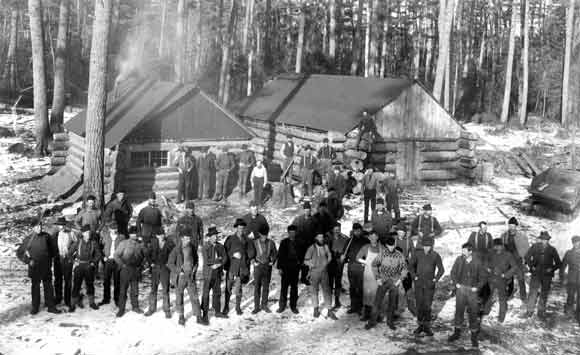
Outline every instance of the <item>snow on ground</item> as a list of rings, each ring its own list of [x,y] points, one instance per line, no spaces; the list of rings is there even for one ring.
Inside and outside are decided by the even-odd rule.
[[[437,317],[434,323],[435,336],[431,339],[416,339],[410,334],[417,325],[409,312],[403,313],[396,331],[390,331],[384,323],[370,331],[364,330],[364,324],[341,308],[337,313],[340,320],[336,322],[323,318],[313,319],[308,289],[300,285],[299,316],[289,312],[251,315],[253,289],[251,285],[244,288],[244,316],[231,315],[227,320],[211,318],[209,327],[198,326],[191,317],[185,327],[178,326],[176,314],[168,321],[160,311],[149,319],[131,312],[116,320],[114,306],[106,306],[96,312],[86,308],[73,314],[54,315],[43,312],[33,317],[29,315],[29,283],[24,266],[15,259],[14,252],[17,244],[30,229],[30,216],[34,215],[38,204],[19,211],[0,212],[0,354],[274,354],[374,354],[427,353],[463,354],[478,353],[471,349],[467,333],[455,344],[448,344],[446,339],[452,329],[456,301],[450,295],[451,287],[448,276],[453,262],[460,252],[460,246],[474,228],[447,229],[436,242],[435,249],[442,255],[446,272],[435,294],[434,313]],[[443,225],[451,226],[475,224],[481,220],[502,223],[505,219],[501,212],[517,216],[531,240],[544,228],[552,234],[552,241],[561,255],[570,247],[570,237],[580,229],[580,220],[562,223],[524,215],[518,209],[519,202],[526,198],[530,179],[522,177],[495,177],[489,185],[472,185],[459,183],[410,189],[402,194],[403,215],[415,214],[426,201],[433,205],[434,213]],[[510,300],[506,322],[497,324],[497,304],[483,322],[480,348],[482,354],[574,354],[580,351],[580,327],[562,313],[566,292],[556,279],[548,307],[549,317],[545,323],[534,318],[527,320],[519,318],[524,310],[519,299]],[[24,163],[0,177],[0,204],[15,204],[21,201],[39,201],[42,196],[34,181],[15,183],[20,175],[34,175],[35,166],[24,167],[35,159],[16,157]],[[248,212],[247,202],[231,197],[229,205],[201,201],[196,207],[197,213],[203,217],[205,225],[215,223],[226,233],[231,232],[234,218]],[[279,243],[287,225],[299,212],[299,206],[283,209],[267,209],[264,213],[272,226],[271,236]],[[353,222],[362,220],[363,205],[359,196],[345,201],[347,209],[343,223],[343,232],[348,233]],[[493,142],[494,146],[509,148],[529,140],[520,137],[520,132],[507,131]],[[270,295],[270,308],[276,311],[279,294],[279,277],[274,271]],[[145,276],[140,289],[140,306],[146,309],[149,277]],[[496,237],[505,229],[505,225],[490,225],[489,231]],[[0,159],[7,159],[5,149],[6,139],[0,139]],[[101,298],[102,284],[96,281],[97,301]],[[76,208],[68,207],[62,213],[73,214]],[[342,304],[348,305],[348,295],[343,295]],[[190,316],[191,308],[186,301],[186,315]],[[348,289],[346,271],[343,286]],[[484,139],[490,136],[483,129]],[[470,131],[480,126],[469,126]]]

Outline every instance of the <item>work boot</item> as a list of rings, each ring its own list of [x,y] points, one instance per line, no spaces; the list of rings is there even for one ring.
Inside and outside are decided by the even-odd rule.
[[[352,314],[359,313],[360,311],[360,310],[351,306],[347,311],[346,313],[348,314]]]
[[[216,310],[215,313],[215,317],[218,318],[229,318],[228,315],[226,315]],[[207,318],[207,314],[203,317]]]
[[[95,304],[94,295],[90,295],[88,297],[89,301],[89,305],[93,310],[97,310],[100,308]]]
[[[30,315],[35,315],[39,313],[39,309],[38,308],[34,308],[30,310]]]
[[[392,320],[387,320],[387,324],[390,329],[394,331],[395,330],[397,329],[396,325],[395,325],[393,320],[391,319]]]
[[[183,314],[180,314],[178,322],[179,325],[184,326],[185,326],[185,318]]]
[[[278,313],[282,313],[284,312],[286,307],[284,306],[280,306],[276,312]]]
[[[241,304],[242,298],[241,296],[236,296],[236,311],[237,315],[242,315],[243,313],[241,308]]]
[[[76,302],[76,307],[77,305],[80,309],[84,309],[84,305],[83,302],[82,297],[79,297]]]
[[[458,340],[459,339],[461,335],[461,331],[460,328],[455,328],[454,331],[451,336],[448,337],[448,341],[450,342],[454,342]]]
[[[227,315],[229,312],[229,302],[227,302],[223,309],[221,313]]]
[[[148,317],[154,314],[155,312],[154,310],[150,309],[143,315],[147,317]]]
[[[373,328],[377,325],[376,321],[372,320],[369,320],[365,326],[365,329],[368,330],[372,329]]]
[[[116,317],[118,318],[122,317],[125,313],[125,311],[120,309],[119,309],[117,313],[116,312]]]
[[[299,314],[299,310],[296,308],[291,308],[292,313],[297,314]]]
[[[269,308],[268,306],[265,306],[261,307],[262,310],[267,313],[271,313],[272,312]]]
[[[100,307],[110,303],[110,301],[108,300],[102,300],[102,301],[98,303],[99,308]]]
[[[328,313],[327,317],[333,320],[338,320],[338,319],[335,314],[330,308],[328,311]]]
[[[426,335],[427,336],[431,337],[435,335],[434,334],[430,326],[429,325],[425,325],[424,327],[423,325],[423,330]]]
[[[420,325],[414,330],[413,334],[416,336],[419,336],[424,330],[423,331],[423,327],[424,326]]]
[[[314,309],[313,314],[314,318],[318,318],[320,316],[320,312],[318,307],[314,307]]]
[[[254,308],[251,313],[252,314],[254,315],[260,312],[262,310],[259,308]]]
[[[471,341],[472,347],[477,348],[479,347],[478,336],[478,332],[471,332]]]
[[[136,308],[132,309],[132,311],[138,314],[142,314],[145,312],[141,309],[139,308]]]
[[[341,307],[341,303],[339,299],[339,297],[335,297],[335,304],[333,308],[335,309],[339,309]]]
[[[170,319],[172,316],[170,311],[166,311],[165,313],[165,317],[166,319]]]
[[[364,322],[369,320],[370,318],[370,316],[371,310],[369,306],[364,306],[363,310],[363,314],[361,318],[359,320]]]
[[[198,324],[206,326],[209,325],[209,321],[203,317],[199,316],[197,316],[197,320],[196,320]]]
[[[48,308],[47,312],[49,313],[56,314],[60,314],[63,312],[55,307],[51,307],[49,308]]]

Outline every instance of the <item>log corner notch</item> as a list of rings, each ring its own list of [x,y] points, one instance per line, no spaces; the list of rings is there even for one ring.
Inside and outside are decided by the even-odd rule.
[[[458,148],[457,152],[458,156],[458,175],[471,182],[477,178],[478,174],[476,169],[479,163],[476,152],[478,137],[474,134],[466,130],[462,130],[458,142]]]
[[[54,133],[53,137],[53,141],[51,143],[51,157],[50,161],[51,163],[51,167],[53,170],[57,169],[66,164],[70,146],[69,137],[68,133],[63,132],[61,133]]]

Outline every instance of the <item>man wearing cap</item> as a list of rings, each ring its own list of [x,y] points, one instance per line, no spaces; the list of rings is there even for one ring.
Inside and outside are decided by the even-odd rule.
[[[580,325],[580,236],[573,236],[572,239],[573,248],[567,251],[564,256],[560,270],[560,280],[564,280],[566,268],[568,268],[568,275],[566,279],[567,299],[565,309],[565,314],[570,314],[575,313],[575,318]],[[574,312],[574,304],[576,308]]]
[[[305,264],[310,268],[309,275],[311,285],[312,301],[314,308],[313,315],[316,319],[320,316],[319,301],[319,291],[322,287],[324,303],[322,307],[327,308],[327,317],[337,321],[337,319],[332,309],[332,302],[330,292],[330,287],[328,278],[327,267],[330,262],[332,257],[329,248],[324,242],[324,233],[317,233],[315,239],[315,243],[310,246],[307,251],[305,257]]]
[[[63,217],[59,217],[55,224],[58,226],[57,240],[56,241],[58,254],[54,257],[55,261],[54,281],[55,297],[55,304],[59,305],[64,296],[64,302],[67,307],[70,307],[71,303],[72,281],[73,255],[74,249],[74,245],[76,245],[77,237],[71,230],[70,223]],[[58,265],[58,271],[56,268]]]
[[[253,245],[245,233],[246,223],[243,219],[239,218],[234,222],[235,234],[228,236],[224,244],[228,260],[228,264],[226,277],[225,302],[224,308],[222,313],[226,315],[229,313],[229,303],[232,292],[235,292],[236,298],[236,314],[242,315],[241,305],[242,293],[242,284],[249,282],[250,268],[250,256],[254,254]]]
[[[192,307],[193,314],[196,316],[198,324],[206,325],[208,324],[202,317],[199,301],[199,297],[196,285],[196,274],[198,266],[198,260],[197,245],[195,245],[192,237],[193,231],[182,225],[178,231],[177,245],[173,249],[169,255],[167,265],[171,272],[171,277],[176,287],[176,307],[179,314],[178,324],[183,326],[185,325],[184,306],[184,292],[187,291]]]
[[[381,197],[376,200],[376,208],[372,214],[371,219],[372,228],[377,232],[380,242],[384,244],[385,240],[390,234],[393,224],[391,213],[385,210],[384,201]]]
[[[277,267],[281,276],[281,283],[278,313],[282,313],[287,308],[288,288],[290,288],[290,309],[294,314],[298,314],[299,312],[297,308],[298,292],[298,283],[301,264],[298,251],[298,246],[296,238],[297,227],[291,223],[287,228],[288,237],[281,241],[278,252]]]
[[[309,246],[313,244],[316,230],[315,220],[312,215],[311,209],[311,205],[309,201],[305,201],[303,204],[303,213],[295,218],[291,224],[297,227],[296,236],[296,242],[298,255],[301,266],[301,282],[305,284],[309,284],[307,278],[308,268],[304,263],[304,256]]]
[[[337,220],[333,216],[329,210],[326,200],[321,200],[318,204],[316,212],[313,216],[314,224],[316,233],[320,232],[325,235],[327,233],[331,231],[333,227]]]
[[[412,235],[418,235],[420,241],[424,237],[429,237],[434,238],[438,236],[442,233],[442,229],[438,221],[432,214],[432,207],[429,203],[423,206],[423,213],[416,217],[411,226],[411,231]]]
[[[424,333],[428,336],[434,336],[431,327],[431,310],[435,288],[437,283],[443,275],[445,270],[443,266],[441,256],[433,250],[434,239],[430,237],[425,237],[422,241],[422,248],[417,250],[412,256],[409,262],[409,271],[414,282],[415,298],[416,302],[418,327],[414,332],[415,336]]]
[[[234,167],[234,162],[232,158],[227,151],[228,150],[224,147],[218,155],[215,163],[216,169],[216,186],[213,201],[219,201],[223,199],[227,201],[228,178],[231,171]]]
[[[163,215],[161,210],[157,206],[155,192],[151,192],[148,200],[148,204],[139,212],[136,223],[138,235],[142,238],[145,248],[149,249],[152,238],[161,231],[162,227]]]
[[[194,162],[189,158],[185,147],[181,146],[178,151],[178,153],[173,162],[174,167],[176,167],[178,171],[179,175],[177,203],[180,203],[188,199],[189,191],[190,174],[194,168]]]
[[[508,221],[508,230],[501,235],[501,237],[505,250],[513,255],[514,259],[518,268],[515,275],[518,281],[519,292],[521,300],[525,302],[527,299],[524,264],[523,261],[526,254],[530,247],[527,236],[520,230],[518,230],[518,221],[515,217],[511,217]],[[514,284],[513,278],[508,281],[508,290],[507,292],[508,298],[513,294]]]
[[[539,236],[540,242],[534,244],[528,251],[525,257],[525,261],[530,270],[531,276],[527,306],[526,317],[530,317],[533,313],[536,306],[538,295],[540,292],[540,300],[538,306],[538,317],[544,318],[547,300],[550,292],[552,279],[556,270],[560,268],[561,262],[559,255],[555,248],[549,244],[550,236],[547,231],[542,231]]]
[[[352,229],[350,238],[345,251],[341,257],[341,261],[348,263],[347,272],[350,286],[349,288],[350,306],[347,312],[348,314],[361,313],[363,305],[363,287],[364,265],[360,263],[356,257],[363,246],[369,243],[368,239],[364,234],[362,226],[358,223],[354,223]]]
[[[372,168],[368,168],[365,172],[362,182],[362,188],[364,203],[364,221],[365,223],[369,221],[369,205],[372,210],[371,213],[375,211],[376,207],[376,199],[377,191],[380,186],[380,180],[379,175],[374,173]]]
[[[127,199],[125,193],[122,191],[118,191],[116,194],[116,198],[108,204],[105,213],[105,215],[110,217],[110,219],[116,222],[119,234],[124,236],[127,238],[129,237],[128,228],[129,223],[132,216],[133,210],[131,203]]]
[[[258,159],[256,162],[256,166],[252,169],[251,176],[250,180],[252,188],[254,192],[254,200],[258,206],[262,206],[263,202],[263,189],[265,188],[268,181],[268,175],[266,167],[262,164],[262,159]]]
[[[365,329],[370,329],[376,326],[379,321],[379,317],[383,312],[384,299],[388,294],[388,302],[386,311],[387,325],[392,330],[397,330],[393,320],[398,303],[398,288],[401,284],[403,279],[407,274],[407,265],[402,253],[395,248],[395,239],[389,236],[386,241],[386,248],[382,248],[381,253],[374,260],[372,264],[374,275],[377,281],[378,287],[373,306],[371,316],[368,322],[365,326]]]
[[[309,144],[304,149],[304,155],[300,165],[301,169],[301,173],[303,192],[303,196],[311,197],[313,194],[313,174],[317,163],[317,159],[313,156],[312,152],[312,148]]]
[[[455,286],[456,306],[454,321],[454,332],[448,339],[449,342],[453,342],[459,339],[464,319],[464,314],[467,307],[469,317],[469,327],[471,331],[471,341],[473,347],[478,347],[478,337],[480,329],[480,307],[478,297],[478,293],[483,287],[487,281],[487,277],[484,266],[479,258],[473,254],[473,246],[468,243],[462,244],[462,255],[458,257],[455,261],[450,274],[451,280]]]
[[[274,242],[268,238],[269,230],[269,226],[261,226],[258,232],[259,238],[253,240],[253,247],[249,250],[253,252],[249,256],[254,267],[254,309],[251,314],[256,314],[262,310],[267,313],[271,312],[268,306],[268,301],[269,289],[271,278],[272,268],[277,258],[277,250]]]
[[[382,183],[382,188],[385,195],[386,201],[386,208],[389,214],[394,211],[395,219],[400,219],[399,196],[400,191],[401,193],[401,188],[396,178],[394,173],[385,171],[385,177]]]
[[[210,182],[212,173],[215,168],[215,155],[207,150],[209,149],[205,149],[199,157],[197,162],[198,174],[198,193],[197,195],[198,199],[208,199],[210,192]]]
[[[509,279],[511,279],[518,269],[512,254],[504,250],[503,242],[501,238],[493,239],[493,252],[490,253],[486,270],[488,275],[490,290],[490,295],[484,307],[484,313],[489,315],[493,302],[493,296],[496,291],[499,302],[499,309],[498,322],[503,323],[507,310],[507,283]]]
[[[342,281],[344,266],[343,260],[341,258],[345,251],[350,239],[341,232],[341,223],[336,222],[331,232],[327,233],[326,241],[331,252],[332,260],[328,266],[328,270],[331,296],[334,295],[334,309],[337,309],[341,307],[340,297],[342,289]]]
[[[177,221],[177,230],[182,229],[186,229],[191,231],[192,245],[194,245],[196,248],[203,243],[203,235],[204,231],[203,222],[201,218],[195,212],[195,205],[194,201],[187,201],[185,205],[185,210],[183,215]]]
[[[103,276],[103,298],[99,305],[100,306],[110,303],[111,295],[111,281],[113,281],[113,299],[116,305],[118,305],[120,288],[120,270],[114,258],[114,255],[116,250],[124,239],[126,238],[118,233],[118,226],[115,221],[111,221],[107,224],[107,228],[102,232],[103,256],[104,265]]]
[[[493,238],[489,232],[487,232],[487,222],[483,221],[478,223],[479,230],[471,233],[467,241],[469,243],[473,246],[473,252],[483,258],[484,263],[488,255],[492,251],[493,245]]]
[[[336,153],[333,147],[329,146],[329,139],[325,137],[323,140],[323,146],[319,150],[317,156],[320,162],[321,174],[326,177],[332,168],[332,162],[336,157]]]
[[[164,233],[158,233],[152,242],[148,258],[151,264],[152,273],[151,274],[151,290],[149,296],[149,306],[148,310],[145,314],[145,316],[150,316],[156,312],[157,306],[157,298],[159,285],[161,285],[161,289],[163,304],[163,310],[167,319],[171,318],[170,307],[170,270],[167,264],[169,260],[169,256],[175,246],[174,242]]]
[[[227,262],[227,255],[224,246],[217,241],[220,234],[217,229],[216,225],[212,224],[208,229],[207,235],[208,239],[203,246],[202,252],[204,264],[203,273],[204,278],[201,307],[203,320],[208,322],[209,316],[209,298],[210,290],[212,293],[212,305],[216,318],[227,318],[227,315],[221,314],[221,285],[224,266]]]
[[[100,249],[91,229],[90,225],[86,224],[81,229],[82,236],[74,247],[73,258],[73,284],[71,305],[68,312],[74,312],[76,306],[83,307],[80,297],[80,292],[83,281],[85,283],[90,307],[95,310],[99,309],[95,303],[94,296],[95,292],[94,285],[94,281],[98,263],[101,258],[101,254]]]
[[[242,151],[239,156],[238,187],[240,198],[246,195],[247,191],[248,179],[249,174],[256,161],[255,157],[254,152],[250,151],[247,144],[243,144],[241,148]]]
[[[280,150],[280,153],[283,159],[282,172],[286,172],[286,171],[292,162],[294,158],[295,150],[295,145],[293,139],[293,137],[287,134],[286,139]]]
[[[85,208],[80,211],[77,215],[75,219],[75,225],[79,230],[86,225],[90,226],[90,232],[98,233],[100,227],[102,222],[102,215],[101,210],[96,207],[96,197],[93,195],[89,195],[86,200]]]
[[[259,213],[259,209],[257,201],[251,201],[249,205],[251,211],[242,217],[247,227],[244,230],[245,235],[251,239],[255,239],[259,237],[259,230],[262,228],[269,228],[269,225],[266,219],[263,215]]]
[[[53,313],[62,313],[56,307],[54,301],[54,293],[52,281],[52,275],[50,266],[54,251],[50,244],[49,235],[43,231],[39,220],[33,228],[33,232],[25,238],[16,251],[16,255],[19,260],[28,265],[28,276],[31,280],[31,307],[30,314],[34,315],[38,313],[40,309],[40,282],[43,286],[45,303],[48,307],[48,312]]]
[[[118,311],[115,317],[122,317],[125,313],[127,297],[127,292],[129,291],[132,310],[139,314],[143,313],[139,306],[138,298],[141,267],[146,257],[146,250],[143,245],[139,241],[136,234],[131,234],[129,238],[122,241],[115,250],[113,256],[119,269],[120,287],[118,305]]]

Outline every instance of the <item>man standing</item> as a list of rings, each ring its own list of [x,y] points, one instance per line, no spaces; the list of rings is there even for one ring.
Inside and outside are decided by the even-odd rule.
[[[422,246],[419,242],[418,235],[411,235],[407,231],[406,223],[400,222],[395,226],[396,242],[396,248],[401,251],[408,264],[417,250],[422,250]],[[410,292],[413,287],[413,279],[409,273],[403,280],[402,284],[405,295],[406,306],[413,316],[417,316],[416,298],[414,292]],[[404,304],[402,301],[400,310],[404,312]]]
[[[313,174],[317,163],[316,159],[313,155],[311,146],[307,145],[304,149],[304,154],[303,158],[301,162],[301,173],[303,196],[306,197],[312,197],[313,193]]]
[[[374,173],[372,168],[368,168],[365,172],[362,182],[362,186],[364,202],[364,223],[367,223],[369,220],[369,205],[372,210],[371,213],[376,210],[376,199],[377,191],[380,182],[377,174]]]
[[[192,243],[196,248],[196,252],[198,246],[203,244],[203,236],[204,230],[202,218],[195,214],[195,205],[194,201],[187,201],[185,205],[185,210],[183,215],[177,220],[177,224],[176,226],[177,230],[186,229],[191,231]]]
[[[95,303],[94,296],[95,292],[94,285],[94,281],[98,263],[101,258],[100,249],[91,229],[90,225],[86,224],[81,228],[82,238],[78,240],[77,244],[73,253],[73,284],[71,305],[68,312],[74,312],[77,305],[83,309],[82,301],[80,299],[80,291],[83,282],[85,283],[90,307],[95,310],[99,309]]]
[[[418,235],[420,242],[423,237],[428,237],[435,238],[442,233],[442,229],[438,221],[432,214],[432,208],[430,204],[423,205],[423,213],[416,217],[412,224],[411,231],[412,235]]]
[[[314,240],[316,224],[315,226],[315,220],[312,215],[310,202],[306,201],[303,204],[303,213],[295,218],[291,224],[297,227],[296,236],[296,241],[297,251],[301,268],[301,282],[305,284],[309,284],[309,281],[307,280],[308,268],[304,263],[304,257],[309,246],[313,244]]]
[[[538,317],[544,319],[547,300],[551,289],[552,279],[556,270],[561,267],[561,261],[555,248],[549,244],[550,236],[547,231],[542,231],[539,236],[540,242],[534,244],[529,250],[525,257],[525,261],[530,270],[531,276],[529,298],[528,297],[526,317],[531,317],[534,311],[539,293],[540,293],[540,299],[538,307]]]
[[[266,219],[263,215],[259,213],[257,201],[251,201],[249,205],[250,209],[250,213],[243,216],[243,219],[247,227],[244,230],[245,235],[252,239],[257,239],[259,236],[259,229],[267,227],[269,230],[269,225]]]
[[[327,208],[334,221],[338,221],[343,217],[344,213],[344,209],[342,204],[342,200],[337,192],[334,187],[329,187],[327,191],[327,196],[325,200],[326,202]]]
[[[177,203],[182,203],[183,201],[188,199],[189,191],[189,175],[193,169],[193,165],[191,160],[189,158],[185,147],[181,146],[178,151],[177,156],[172,164],[178,169],[179,176]]]
[[[254,309],[251,314],[257,314],[261,309],[267,313],[271,313],[268,304],[269,289],[271,278],[272,268],[277,258],[277,251],[274,242],[268,238],[269,231],[269,227],[265,226],[261,226],[258,232],[259,238],[253,241],[254,247],[252,250],[255,252],[250,257],[252,260],[254,267]]]
[[[146,250],[138,240],[136,234],[131,234],[129,239],[123,240],[116,249],[113,255],[119,269],[120,286],[117,317],[122,317],[125,313],[127,297],[127,293],[130,287],[130,299],[133,312],[140,314],[144,312],[139,308],[138,295],[138,284],[140,277],[141,268],[146,256]]]
[[[210,191],[210,182],[212,173],[215,167],[215,161],[214,156],[211,152],[210,154],[206,148],[198,159],[197,168],[198,166],[198,193],[197,195],[198,199],[208,199]]]
[[[507,283],[509,279],[511,279],[518,269],[513,257],[512,254],[504,250],[502,239],[498,238],[493,240],[493,251],[489,256],[487,270],[490,287],[490,295],[485,305],[485,314],[489,314],[493,303],[493,295],[496,291],[499,302],[499,311],[498,322],[502,323],[504,322],[507,310]]]
[[[146,316],[150,316],[156,312],[157,306],[157,297],[159,285],[161,284],[161,288],[163,303],[163,310],[167,319],[171,318],[170,305],[170,270],[167,265],[169,260],[169,256],[175,245],[164,233],[158,233],[152,243],[150,253],[148,257],[150,261],[152,270],[151,277],[151,291],[149,297],[149,308],[145,315]]]
[[[483,258],[482,261],[485,261],[487,256],[493,247],[493,238],[490,233],[487,232],[487,224],[484,220],[478,223],[479,229],[477,232],[472,232],[469,237],[467,242],[473,246],[473,252],[479,255]]]
[[[178,242],[169,255],[167,265],[171,272],[171,276],[176,286],[176,307],[179,314],[178,324],[183,326],[185,325],[184,306],[184,292],[187,290],[194,314],[197,318],[197,323],[204,325],[209,324],[201,317],[201,312],[196,284],[196,274],[198,266],[197,244],[195,246],[192,237],[193,231],[186,227],[182,227],[178,231]]]
[[[376,200],[376,208],[371,217],[371,222],[373,230],[377,232],[380,241],[383,245],[385,242],[387,237],[390,235],[393,224],[393,222],[390,211],[387,214],[384,207],[384,201],[381,197]]]
[[[252,167],[256,161],[254,153],[248,149],[248,145],[244,143],[241,147],[242,151],[239,156],[238,185],[239,194],[241,198],[245,196],[247,192],[248,178],[249,174],[252,169]]]
[[[50,267],[53,256],[53,250],[51,247],[48,234],[42,231],[41,222],[38,220],[31,235],[27,236],[17,250],[16,254],[19,260],[28,265],[28,275],[31,280],[31,307],[30,314],[34,315],[38,313],[40,308],[40,283],[42,282],[43,286],[45,303],[48,307],[48,312],[57,314],[62,312],[56,308],[54,301],[54,297],[51,268]]]
[[[64,217],[60,217],[56,223],[59,226],[59,230],[57,236],[57,246],[58,254],[54,259],[58,258],[59,262],[57,263],[59,267],[59,272],[55,272],[54,289],[55,287],[55,304],[59,304],[64,294],[64,302],[67,307],[71,307],[72,277],[74,247],[77,241],[76,235],[72,232],[69,224]]]
[[[332,188],[337,192],[337,197],[342,203],[342,200],[346,194],[347,187],[347,183],[345,175],[342,170],[341,165],[333,165],[333,169],[329,175],[328,182],[328,189]]]
[[[245,233],[246,223],[242,218],[237,218],[234,224],[236,231],[234,235],[230,235],[226,240],[224,246],[227,254],[228,264],[226,278],[225,301],[223,312],[226,316],[229,312],[229,304],[232,291],[236,293],[236,312],[239,316],[243,313],[241,309],[242,289],[242,284],[249,282],[250,268],[250,256],[254,255],[252,242],[248,238]]]
[[[342,257],[344,254],[349,241],[348,237],[341,233],[341,223],[336,222],[332,230],[328,235],[327,240],[332,257],[331,261],[328,266],[328,270],[331,296],[334,295],[334,309],[337,309],[341,307],[340,297],[342,289],[342,280],[344,267],[344,263]]]
[[[331,253],[328,247],[324,242],[324,233],[318,233],[315,238],[315,243],[308,248],[305,257],[305,263],[309,266],[310,272],[309,271],[312,294],[312,302],[314,306],[313,316],[317,319],[320,315],[319,304],[319,289],[322,287],[324,303],[322,307],[327,308],[327,317],[337,321],[337,318],[332,309],[332,303],[330,291],[330,286],[328,276],[327,267],[332,258]]]
[[[129,223],[132,216],[133,210],[131,204],[127,199],[123,190],[116,193],[116,199],[112,201],[108,205],[106,210],[105,215],[110,217],[110,219],[114,220],[118,227],[118,233],[126,238],[129,238],[128,227]]]
[[[203,246],[202,252],[204,263],[203,273],[204,277],[201,308],[204,322],[209,322],[209,293],[212,292],[212,304],[216,318],[227,318],[228,316],[222,313],[220,304],[221,294],[221,284],[224,267],[228,260],[225,248],[218,241],[219,233],[216,226],[212,224],[208,229],[207,235],[208,239]]]
[[[262,163],[262,159],[258,159],[256,162],[256,166],[252,169],[251,178],[250,180],[252,188],[254,192],[254,201],[258,206],[262,206],[263,202],[263,189],[265,188],[268,181],[268,176],[266,168]]]
[[[231,171],[234,167],[234,163],[232,159],[228,153],[226,148],[224,147],[218,155],[216,161],[216,189],[213,200],[216,201],[224,200],[227,201],[228,178]]]
[[[295,151],[295,147],[293,139],[293,137],[289,135],[286,136],[286,141],[282,146],[280,150],[280,153],[283,159],[282,171],[284,174],[292,162],[294,158]],[[291,172],[288,174],[291,176]]]
[[[364,265],[357,260],[357,256],[361,248],[365,245],[369,243],[369,241],[363,234],[363,227],[358,223],[354,223],[351,232],[351,236],[341,260],[349,264],[347,270],[350,288],[349,290],[350,302],[350,306],[346,313],[351,314],[357,313],[361,315],[363,304],[363,289]]]
[[[323,142],[323,146],[319,149],[318,153],[318,157],[320,164],[321,175],[326,178],[328,177],[328,174],[332,168],[332,162],[336,157],[336,153],[334,149],[329,144],[329,139],[324,137]]]
[[[163,214],[156,204],[156,196],[155,192],[151,192],[149,196],[148,205],[146,206],[140,211],[136,221],[137,233],[142,239],[145,249],[148,250],[151,243],[151,239],[156,235],[161,232],[162,226]]]
[[[383,314],[384,297],[388,295],[388,302],[386,311],[387,317],[387,325],[392,330],[397,330],[394,321],[394,316],[398,303],[398,288],[404,278],[407,274],[407,265],[402,253],[395,248],[395,240],[392,236],[386,239],[386,248],[381,248],[381,254],[377,256],[373,262],[374,271],[378,286],[374,304],[369,322],[365,325],[365,329],[371,329],[377,325],[380,314]]]
[[[480,329],[480,319],[479,315],[480,309],[478,298],[478,293],[483,287],[487,280],[484,266],[480,260],[473,255],[473,246],[468,243],[462,244],[462,255],[455,260],[450,276],[452,281],[455,285],[456,307],[454,321],[454,332],[448,339],[449,342],[453,342],[459,339],[461,335],[461,330],[464,319],[464,314],[467,307],[469,317],[469,325],[471,332],[471,342],[473,347],[478,347],[478,337]]]
[[[111,295],[111,281],[113,281],[113,299],[116,306],[118,306],[120,287],[120,270],[114,258],[115,252],[123,240],[125,240],[124,236],[120,236],[118,232],[118,226],[115,221],[112,221],[107,225],[107,229],[103,231],[102,241],[103,245],[104,270],[103,273],[103,300],[98,304],[101,306],[110,303]]]
[[[94,233],[98,233],[100,227],[102,222],[102,215],[101,210],[96,207],[96,197],[92,195],[89,195],[86,200],[86,207],[78,213],[75,219],[75,223],[76,227],[80,230],[83,226],[87,225],[90,227],[90,231]]]
[[[297,308],[298,292],[298,283],[300,268],[301,266],[298,251],[298,245],[296,239],[297,226],[293,225],[289,225],[287,228],[288,237],[281,241],[278,253],[277,267],[281,276],[281,284],[278,313],[282,313],[286,309],[288,293],[288,288],[290,288],[290,306],[291,310],[294,314],[298,314],[299,312]]]
[[[416,300],[418,328],[414,332],[415,335],[419,335],[423,332],[428,336],[434,336],[431,327],[431,309],[436,285],[444,273],[444,269],[440,255],[433,250],[434,239],[426,236],[422,241],[423,248],[414,253],[409,262],[409,271],[415,284],[415,296]]]
[[[521,300],[525,302],[527,298],[524,265],[523,260],[530,246],[526,235],[521,231],[517,229],[519,223],[515,217],[511,217],[508,221],[508,230],[501,235],[501,237],[505,250],[513,255],[517,268],[515,276],[518,280],[518,287]],[[513,278],[508,281],[508,290],[507,292],[508,298],[512,295],[514,286]]]
[[[400,219],[399,194],[401,192],[401,188],[394,174],[389,172],[385,172],[386,177],[383,182],[383,190],[385,195],[386,201],[386,208],[390,214],[394,211],[396,221]]]
[[[575,313],[575,319],[580,325],[580,236],[573,236],[572,239],[573,248],[566,252],[560,270],[560,280],[564,280],[566,268],[568,268],[568,276],[566,280],[567,298],[565,309],[565,314],[570,314]],[[574,312],[574,304],[576,308]]]

